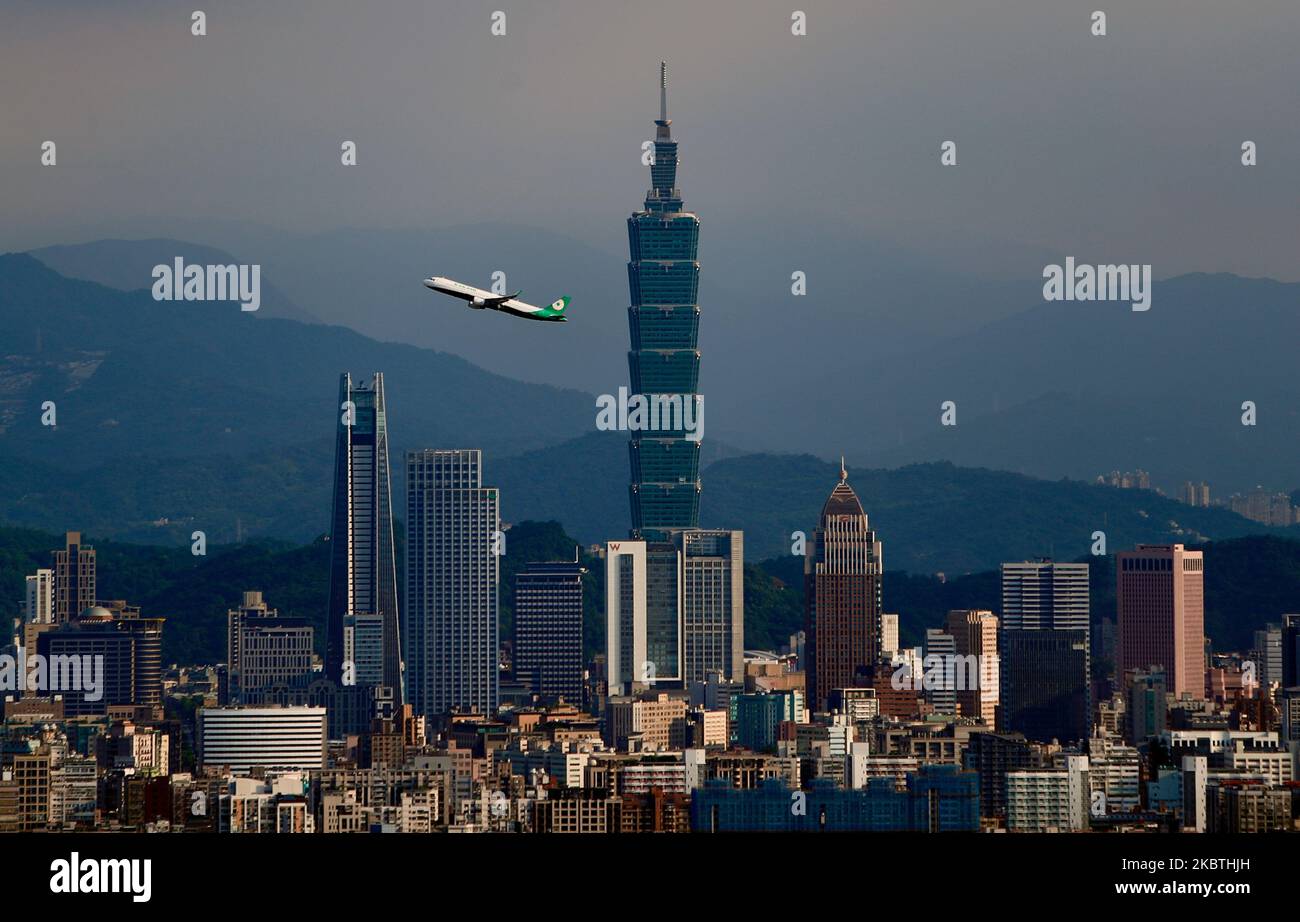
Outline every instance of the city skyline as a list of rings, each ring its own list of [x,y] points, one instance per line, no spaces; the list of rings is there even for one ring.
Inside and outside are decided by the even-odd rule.
[[[19,897],[77,895],[195,909],[327,906],[368,911],[411,870],[416,892],[498,893],[523,870],[532,902],[575,894],[570,867],[625,879],[611,836],[645,835],[638,871],[704,868],[664,908],[725,905],[761,892],[750,866],[795,844],[794,887],[869,878],[871,895],[968,912],[970,882],[995,885],[1008,910],[1156,893],[1202,897],[1288,891],[1284,833],[1300,833],[1300,490],[1288,344],[1299,334],[1293,282],[1202,271],[1227,266],[1289,276],[1295,192],[1277,177],[1300,133],[1279,121],[1300,14],[1276,0],[1233,14],[1206,0],[1095,10],[1017,0],[991,5],[827,2],[811,10],[756,3],[607,10],[587,0],[498,9],[383,0],[364,16],[335,0],[176,11],[161,0],[124,0],[118,15],[86,0],[46,11],[21,0],[0,32],[0,75],[39,62],[17,87],[0,167],[19,180],[8,238],[66,242],[110,221],[115,236],[0,257],[0,601],[11,613],[0,651],[0,833],[25,834],[6,862]],[[522,323],[488,307],[534,307],[540,287],[567,294],[541,310],[566,323]],[[80,91],[57,68],[80,48]]]

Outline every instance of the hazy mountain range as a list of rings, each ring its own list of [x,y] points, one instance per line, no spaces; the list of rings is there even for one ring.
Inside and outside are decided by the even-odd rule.
[[[401,452],[420,447],[482,447],[487,481],[501,487],[506,520],[556,520],[584,543],[627,534],[627,434],[595,432],[593,394],[511,380],[444,352],[370,339],[344,327],[242,313],[233,303],[155,302],[146,290],[124,291],[60,275],[29,255],[0,256],[0,453],[7,473],[0,485],[0,521],[57,531],[68,528],[134,541],[187,543],[191,529],[203,529],[213,542],[263,536],[306,541],[326,530],[338,373],[385,371],[389,397],[397,515],[402,517]],[[851,478],[884,542],[887,567],[920,572],[967,572],[995,567],[1002,560],[1047,555],[1070,558],[1087,553],[1095,530],[1105,530],[1111,550],[1140,541],[1224,539],[1267,530],[1221,509],[1194,509],[1153,494],[942,464],[866,469],[849,458]],[[716,407],[711,406],[704,439],[702,524],[745,529],[749,560],[789,554],[792,532],[810,533],[839,466],[809,455],[748,454],[715,432]],[[1126,419],[1151,419],[1164,395],[1153,392],[1122,407],[1104,399],[1039,397],[1029,420],[1004,412],[983,423],[960,394],[958,427],[934,436],[928,459],[960,446],[966,464],[981,464],[978,446],[1009,458],[1006,467],[1033,469],[1033,459],[1068,450],[1065,435],[1082,426],[1062,406],[1091,419],[1112,412],[1112,429],[1122,433]],[[908,395],[827,393],[824,412],[772,417],[773,426],[835,428],[848,443],[873,430],[860,418]],[[1282,298],[1290,287],[1225,277],[1187,277],[1167,289],[1188,288],[1187,303],[1209,304],[1237,289],[1272,292],[1255,314],[1279,332],[1290,322]],[[426,320],[467,321],[504,344],[536,326],[424,299]],[[1184,444],[1189,462],[1226,469],[1252,454],[1230,436],[1276,444],[1279,424],[1224,435],[1213,455],[1199,456]],[[78,251],[145,265],[174,242],[145,242],[135,251],[114,246],[59,250],[64,267]],[[626,333],[610,329],[600,351],[622,357]],[[42,404],[49,399],[57,408],[57,427],[41,426]],[[1199,393],[1212,384],[1190,369],[1180,380]],[[1136,347],[1120,339],[1106,348],[1135,362]],[[997,340],[989,328],[966,338],[984,346]],[[1260,391],[1261,420],[1280,410]],[[594,335],[577,316],[561,329]],[[1285,471],[1293,454],[1279,449],[1275,467]],[[944,354],[955,368],[962,354],[951,343]],[[1190,350],[1195,337],[1189,333],[1169,343]],[[1208,439],[1216,427],[1201,413],[1201,429]],[[888,458],[895,465],[912,460],[901,450]],[[920,349],[914,364],[921,365],[934,349]],[[203,250],[175,254],[199,260]],[[1163,304],[1158,286],[1152,314]],[[1262,352],[1285,348],[1270,341]]]
[[[1209,481],[1216,496],[1252,488],[1293,489],[1300,480],[1292,460],[1300,451],[1300,418],[1290,380],[1291,345],[1300,335],[1300,286],[1227,275],[1189,275],[1155,282],[1150,311],[1134,312],[1126,302],[1043,302],[1037,261],[1029,264],[1033,274],[1015,282],[931,271],[910,255],[854,236],[827,247],[756,230],[746,241],[710,241],[706,222],[701,236],[701,387],[706,399],[706,437],[753,450],[810,452],[829,459],[845,452],[852,463],[885,466],[935,460],[1089,481],[1104,471],[1144,468],[1170,492],[1187,479]],[[340,230],[309,236],[266,231],[242,235],[230,258],[260,263],[269,286],[268,313],[343,325],[372,337],[449,352],[498,375],[596,394],[615,392],[627,379],[626,252],[617,236],[601,251],[548,229],[495,224],[425,231]],[[148,266],[204,249],[177,240],[100,241],[36,252],[60,272],[120,287],[149,285]],[[561,328],[472,313],[423,289],[419,280],[435,271],[486,286],[495,270],[505,271],[507,286],[537,300],[570,293],[572,321]],[[940,426],[940,406],[949,399],[957,404],[957,426]],[[1258,407],[1258,425],[1241,426],[1241,404],[1249,399]],[[792,296],[790,274],[805,271],[808,295]],[[1044,264],[1064,256],[1038,253]]]

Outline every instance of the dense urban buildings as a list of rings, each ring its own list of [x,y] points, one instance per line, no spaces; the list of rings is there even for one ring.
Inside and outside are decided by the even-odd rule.
[[[810,536],[786,530],[811,523],[822,495],[789,522],[772,515],[783,557],[746,563],[745,547],[771,547],[772,536],[699,521],[698,365],[697,216],[682,209],[664,72],[646,205],[628,220],[632,389],[681,415],[666,427],[631,431],[631,537],[575,546],[558,523],[503,523],[502,494],[484,477],[482,449],[421,449],[404,452],[404,543],[395,535],[384,374],[359,384],[341,375],[335,430],[332,505],[316,510],[329,535],[294,551],[292,573],[268,573],[258,546],[213,549],[211,555],[161,548],[159,556],[185,556],[184,578],[139,604],[96,596],[148,580],[114,571],[121,546],[93,548],[69,531],[59,551],[21,549],[9,583],[21,612],[0,655],[4,738],[0,750],[0,832],[90,830],[193,834],[887,832],[1246,833],[1300,830],[1300,616],[1265,598],[1257,619],[1205,636],[1204,554],[1180,545],[1141,545],[1091,562],[1007,561],[998,572],[903,574],[884,613],[882,547],[842,463]],[[589,497],[587,471],[564,469],[537,474],[566,481],[577,503]],[[980,535],[980,539],[1037,553],[1030,536]],[[1109,478],[1119,488],[1150,489],[1142,470]],[[1208,506],[1208,487],[1187,484],[1186,501]],[[1114,566],[1116,597],[1095,589]],[[582,540],[623,533],[624,522]]]

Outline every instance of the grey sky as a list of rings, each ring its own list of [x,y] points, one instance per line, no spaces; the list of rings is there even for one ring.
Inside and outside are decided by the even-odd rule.
[[[800,245],[816,249],[831,237],[879,241],[909,252],[917,266],[1036,278],[1044,251],[1100,261],[1150,262],[1160,277],[1201,269],[1300,280],[1297,260],[1300,140],[1296,108],[1300,7],[1294,0],[948,0],[564,2],[340,2],[329,0],[54,3],[8,0],[0,11],[0,84],[5,87],[0,183],[6,214],[0,247],[17,250],[111,234],[164,236],[179,218],[258,223],[302,232],[346,226],[433,227],[485,221],[540,225],[625,257],[624,216],[637,205],[647,181],[638,146],[653,130],[657,61],[669,60],[671,117],[682,144],[681,186],[704,222],[702,261],[797,228]],[[344,170],[337,157],[342,139],[358,141],[359,167]],[[208,37],[189,36],[189,13],[197,5],[208,12]],[[1109,36],[1091,37],[1088,14],[1097,7],[1109,12]],[[939,143],[958,141],[959,167],[939,168]],[[59,166],[39,168],[39,144],[58,142]],[[808,11],[809,35],[790,36],[791,8]],[[1240,143],[1259,143],[1259,167],[1240,167]],[[508,13],[508,35],[488,34],[493,9]]]

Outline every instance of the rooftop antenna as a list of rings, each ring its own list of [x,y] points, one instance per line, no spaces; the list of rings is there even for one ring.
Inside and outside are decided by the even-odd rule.
[[[666,90],[667,84],[667,75],[666,62],[661,61],[661,96],[660,121],[667,122]]]

